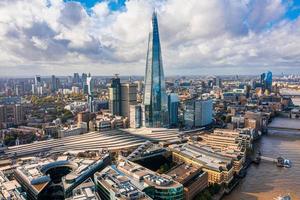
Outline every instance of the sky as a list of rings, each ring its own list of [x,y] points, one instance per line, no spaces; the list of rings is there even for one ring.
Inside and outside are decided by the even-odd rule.
[[[254,75],[270,70],[275,74],[300,74],[300,0],[190,0],[186,1],[178,0],[66,0],[0,0],[0,76],[5,77],[15,76],[52,75],[70,75],[76,72],[89,72],[93,75],[111,75],[117,73],[121,75],[144,75],[145,69],[148,34],[151,29],[151,16],[154,8],[158,14],[163,63],[165,75],[229,75],[233,74]]]

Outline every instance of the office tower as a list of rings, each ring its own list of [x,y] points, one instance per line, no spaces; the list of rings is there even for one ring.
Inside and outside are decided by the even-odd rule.
[[[184,123],[187,128],[191,128],[200,127],[208,125],[212,122],[212,110],[213,112],[212,100],[208,99],[207,100],[197,99],[190,99],[192,100],[188,100],[185,102],[184,119]]]
[[[169,123],[170,127],[177,127],[178,125],[178,114],[179,100],[178,95],[174,93],[172,93],[168,95],[168,107],[169,119]]]
[[[260,82],[261,84],[262,92],[265,92],[267,90],[268,92],[272,92],[272,72],[268,71],[269,72],[263,73],[261,74],[261,78]]]
[[[116,74],[114,78],[111,79],[111,83],[109,89],[109,109],[111,114],[116,115],[121,115],[121,86],[120,79],[117,74]]]
[[[87,74],[86,73],[82,73],[81,80],[81,82],[83,90],[84,90],[86,83],[87,78]]]
[[[141,105],[132,105],[128,106],[130,107],[130,127],[133,128],[140,128],[142,125],[142,109]]]
[[[41,76],[40,75],[36,75],[35,78],[35,82],[33,83],[37,86],[41,85]]]
[[[51,90],[52,92],[56,92],[58,88],[58,79],[54,76],[56,75],[52,75],[51,80]]]
[[[265,81],[265,89],[269,91],[270,92],[272,92],[272,72],[268,71],[266,74]]]
[[[78,73],[74,73],[73,78],[73,83],[79,83],[80,82],[80,78]]]
[[[94,105],[94,85],[93,80],[90,74],[89,75],[87,78],[88,95],[88,103],[89,111],[91,112],[95,112]]]
[[[137,104],[137,85],[133,83],[122,83],[121,86],[121,116],[127,117],[130,118],[130,105],[134,105]]]
[[[143,103],[145,108],[145,127],[164,127],[168,126],[167,95],[166,97],[165,83],[162,59],[158,26],[157,15],[154,11],[152,18],[152,26],[153,30],[150,32],[148,42],[148,47],[146,64],[145,81],[145,86]]]

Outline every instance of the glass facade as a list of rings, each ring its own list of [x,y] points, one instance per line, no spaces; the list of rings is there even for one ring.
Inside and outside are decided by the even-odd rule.
[[[148,42],[148,47],[146,64],[145,81],[145,89],[143,102],[145,107],[145,127],[164,127],[168,126],[168,114],[167,99],[165,85],[164,75],[162,61],[159,33],[157,17],[156,13],[154,11],[152,18],[152,26],[153,30],[150,32]]]
[[[263,91],[268,90],[270,93],[272,90],[272,72],[268,71],[268,72],[261,74],[261,83],[262,91],[265,92]]]

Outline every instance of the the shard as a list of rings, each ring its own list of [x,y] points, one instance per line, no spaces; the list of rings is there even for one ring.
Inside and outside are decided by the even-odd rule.
[[[145,88],[143,102],[144,106],[145,126],[148,127],[168,127],[168,114],[167,99],[165,85],[165,80],[164,76],[162,59],[159,32],[157,16],[156,12],[154,12],[152,18],[152,32],[149,33],[148,45],[146,65],[145,80]]]

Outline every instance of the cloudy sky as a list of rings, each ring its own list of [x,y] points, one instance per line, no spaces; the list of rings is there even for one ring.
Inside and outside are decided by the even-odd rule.
[[[284,73],[300,73],[300,0],[159,0],[132,0],[128,1],[120,0],[103,1],[99,0],[80,0],[74,1],[64,0],[0,0],[0,76],[31,76],[36,74],[47,75],[67,75],[76,72],[90,72],[94,75],[110,75],[116,73],[123,75],[144,75],[147,44],[147,39],[151,26],[150,21],[154,7],[158,13],[165,75],[214,74],[256,74],[271,69],[275,74]]]

